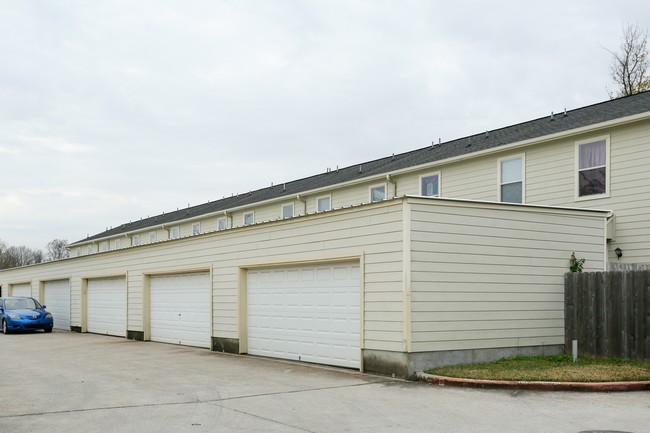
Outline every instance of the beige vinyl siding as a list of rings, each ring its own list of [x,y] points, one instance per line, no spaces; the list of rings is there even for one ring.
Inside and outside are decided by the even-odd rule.
[[[72,326],[81,326],[81,291],[83,279],[120,275],[126,275],[128,287],[128,331],[143,331],[143,276],[158,273],[171,273],[192,270],[211,270],[213,277],[213,336],[238,339],[238,271],[240,266],[256,266],[279,261],[298,264],[305,261],[316,262],[322,258],[357,257],[373,275],[365,275],[365,311],[370,312],[365,322],[371,324],[365,335],[365,344],[367,348],[403,351],[402,316],[400,309],[402,298],[402,201],[394,201],[240,228],[141,246],[0,272],[1,285],[5,287],[5,281],[51,279],[53,275],[69,275],[71,283]]]
[[[586,270],[602,270],[604,265],[604,218],[602,213],[591,216],[574,213],[513,206],[482,205],[458,207],[444,204],[433,206],[415,202],[411,205],[412,227],[411,323],[412,351],[453,350],[564,344],[563,274],[568,270],[570,254],[575,250],[578,257],[586,257]]]

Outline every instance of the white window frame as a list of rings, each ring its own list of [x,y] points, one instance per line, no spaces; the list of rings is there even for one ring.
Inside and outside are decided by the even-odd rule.
[[[610,135],[605,135],[603,136],[593,137],[588,139],[577,141],[575,143],[574,179],[575,183],[575,201],[581,201],[608,198],[610,197],[610,182],[611,178],[610,173],[611,162],[610,155]],[[580,166],[580,146],[586,144],[605,140],[606,153],[605,188],[605,193],[580,196],[579,178]],[[596,167],[591,167],[592,169]]]
[[[81,256],[81,249],[82,248],[78,247],[76,249],[76,255],[77,257]]]
[[[121,247],[121,239],[116,239],[114,245],[115,245],[115,249],[120,249]]]
[[[369,187],[369,201],[370,203],[383,201],[387,199],[387,187],[386,183],[382,183],[384,184],[376,184]],[[372,195],[373,190],[379,188],[383,188],[384,192],[384,198],[381,200],[373,200],[373,193]]]
[[[281,206],[280,214],[282,219],[289,218],[291,218],[295,216],[295,205],[292,201],[292,203],[286,203]],[[291,212],[289,216],[285,216],[285,209],[289,209],[287,208],[291,207]]]
[[[96,251],[94,251],[94,246],[95,245],[91,244],[87,246],[87,254],[92,254]]]
[[[141,245],[140,244],[140,235],[134,235],[132,238],[132,245],[135,246]]]
[[[226,230],[228,227],[228,221],[227,217],[222,217],[217,219],[217,229],[220,230]],[[222,224],[223,222],[223,226]]]
[[[104,241],[100,243],[100,250],[101,252],[105,252],[109,251],[110,247],[110,241]]]
[[[157,232],[155,231],[151,231],[153,232],[149,232],[149,243],[155,243],[157,240]]]
[[[419,176],[419,184],[420,194],[421,196],[434,197],[440,197],[441,185],[441,174],[438,170],[438,172],[434,172],[425,174]],[[422,183],[423,179],[428,177],[432,177],[433,176],[437,176],[438,180],[438,187],[437,192],[433,195],[427,195],[422,189]]]
[[[499,202],[503,202],[502,197],[502,188],[501,188],[504,184],[501,179],[501,167],[503,162],[521,159],[521,179],[520,181],[522,185],[521,198],[521,204],[526,204],[526,163],[525,154],[517,154],[515,155],[510,155],[506,157],[499,158],[497,161],[497,196]],[[508,182],[511,184],[516,182]]]
[[[201,226],[200,222],[197,222],[192,224],[192,235],[197,235],[201,233]]]
[[[247,211],[249,212],[244,212],[243,217],[243,224],[244,226],[251,225],[255,223],[255,220],[254,211]],[[247,222],[247,216],[249,216],[250,215],[251,222]]]
[[[316,198],[316,211],[319,212],[324,212],[328,211],[332,209],[331,198],[331,194],[322,196]],[[320,209],[320,201],[324,199],[328,199],[328,205],[326,209]]]
[[[176,239],[180,238],[180,226],[176,226],[172,227],[169,233],[170,233],[170,239]]]

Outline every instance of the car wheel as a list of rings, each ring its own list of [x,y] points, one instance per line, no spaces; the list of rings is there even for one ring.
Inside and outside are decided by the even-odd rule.
[[[44,332],[47,333],[51,333],[53,329],[51,328],[44,328]]]
[[[2,331],[4,334],[8,334],[9,332],[7,328],[7,325],[5,320],[3,320],[2,323]]]

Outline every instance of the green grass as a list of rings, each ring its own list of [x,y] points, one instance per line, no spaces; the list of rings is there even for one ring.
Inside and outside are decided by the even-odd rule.
[[[503,359],[495,362],[480,364],[465,365],[435,368],[425,371],[429,374],[459,378],[517,381],[585,382],[650,381],[650,362],[597,358],[580,357],[578,362],[574,364],[570,355],[519,357]]]

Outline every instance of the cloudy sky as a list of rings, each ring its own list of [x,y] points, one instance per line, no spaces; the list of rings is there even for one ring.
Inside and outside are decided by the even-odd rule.
[[[53,239],[78,240],[124,222],[315,174],[337,166],[342,167],[444,141],[607,100],[611,55],[602,47],[617,50],[623,24],[631,22],[650,29],[650,2],[631,0],[620,2],[593,0],[528,2],[510,1],[256,0],[177,0],[35,1],[4,0],[0,8],[0,237],[7,244],[42,249]]]

